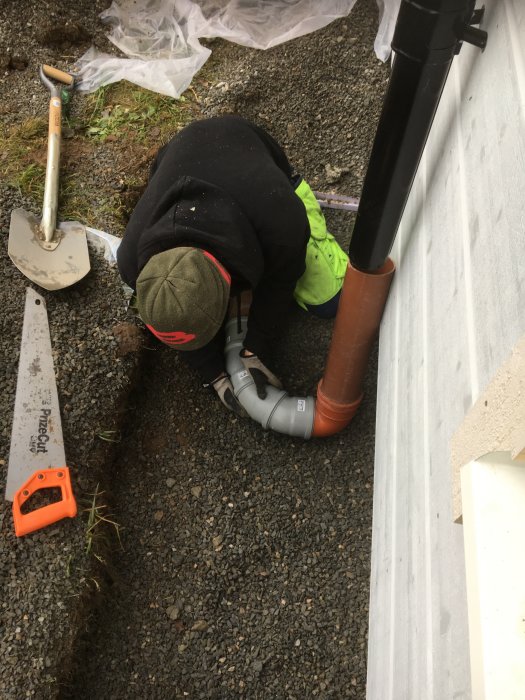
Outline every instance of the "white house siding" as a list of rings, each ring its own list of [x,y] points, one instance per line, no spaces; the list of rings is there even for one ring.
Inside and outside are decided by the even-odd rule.
[[[392,253],[398,268],[381,327],[379,363],[367,700],[461,700],[471,698],[464,558],[461,526],[452,522],[450,439],[465,415],[525,331],[525,3],[521,0],[485,0],[486,11],[482,26],[489,32],[488,46],[484,53],[466,44],[455,58]]]

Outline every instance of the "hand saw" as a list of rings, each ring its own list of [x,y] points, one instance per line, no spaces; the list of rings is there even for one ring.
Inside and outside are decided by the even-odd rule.
[[[13,502],[13,516],[16,536],[21,536],[42,528],[66,517],[74,517],[77,512],[64,450],[60,413],[45,300],[31,288],[27,288],[24,315],[8,470],[5,498]],[[60,488],[61,500],[26,513],[22,513],[22,507],[37,491],[51,488]]]

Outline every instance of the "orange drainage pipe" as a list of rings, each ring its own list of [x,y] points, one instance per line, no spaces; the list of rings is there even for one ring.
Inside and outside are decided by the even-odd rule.
[[[373,272],[361,272],[348,263],[324,374],[318,385],[312,437],[325,437],[335,434],[347,426],[354,416],[363,398],[362,385],[371,349],[377,334],[396,266],[389,257],[382,266]]]

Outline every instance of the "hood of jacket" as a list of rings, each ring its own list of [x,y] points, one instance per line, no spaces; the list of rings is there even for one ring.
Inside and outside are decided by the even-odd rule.
[[[217,186],[192,177],[185,176],[180,178],[162,194],[156,205],[152,207],[147,191],[137,206],[129,222],[123,241],[119,247],[118,262],[122,276],[133,289],[141,270],[153,255],[178,246],[189,246],[201,248],[210,252],[224,265],[233,278],[247,282],[252,288],[258,285],[264,270],[263,253],[253,226],[233,197]]]

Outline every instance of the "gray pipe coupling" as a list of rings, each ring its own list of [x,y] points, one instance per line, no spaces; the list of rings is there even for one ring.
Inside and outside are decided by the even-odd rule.
[[[315,407],[314,397],[290,397],[285,390],[280,390],[270,385],[267,386],[267,397],[263,400],[258,397],[255,384],[249,372],[245,369],[239,356],[247,328],[247,318],[243,316],[240,320],[241,327],[239,332],[237,319],[233,318],[228,321],[225,328],[226,334],[226,344],[225,349],[226,367],[232,383],[235,395],[250,417],[262,425],[263,429],[271,429],[284,434],[309,439],[312,435]]]

